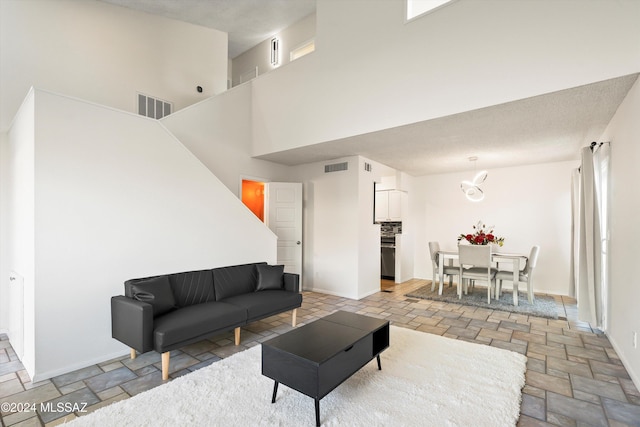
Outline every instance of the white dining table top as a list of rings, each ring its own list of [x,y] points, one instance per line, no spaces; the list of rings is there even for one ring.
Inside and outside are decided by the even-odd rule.
[[[526,259],[529,257],[524,254],[514,253],[492,252],[492,257],[499,257],[511,259],[515,258]],[[438,254],[442,255],[447,258],[458,259],[458,251],[438,251]]]

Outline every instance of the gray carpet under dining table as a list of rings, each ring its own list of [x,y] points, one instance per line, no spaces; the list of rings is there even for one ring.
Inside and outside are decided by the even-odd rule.
[[[437,283],[433,292],[431,290],[431,283],[406,294],[407,297],[425,299],[478,307],[524,314],[553,319],[558,319],[558,312],[556,300],[551,296],[536,293],[533,304],[529,303],[526,292],[519,291],[518,306],[513,305],[513,297],[512,290],[503,290],[502,294],[498,300],[492,299],[490,304],[487,303],[487,288],[478,286],[469,289],[468,294],[459,299],[457,293],[457,285],[450,286],[446,281],[443,286],[443,291],[442,295],[438,295],[438,288]]]

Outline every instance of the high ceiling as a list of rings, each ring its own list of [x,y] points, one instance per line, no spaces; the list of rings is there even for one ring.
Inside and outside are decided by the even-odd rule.
[[[580,148],[599,138],[638,76],[635,74],[513,102],[376,132],[265,155],[259,158],[285,164],[294,165],[329,160],[345,156],[360,155],[415,176],[469,170],[475,168],[491,168],[572,160],[577,160]],[[102,0],[106,2],[131,8],[224,31],[229,34],[229,57],[233,58],[316,10],[314,0]],[[479,158],[475,164],[467,159],[472,156]]]
[[[316,0],[100,0],[105,2],[126,7],[137,10],[215,29],[228,33],[229,43],[229,57],[233,58],[315,11],[316,5]]]

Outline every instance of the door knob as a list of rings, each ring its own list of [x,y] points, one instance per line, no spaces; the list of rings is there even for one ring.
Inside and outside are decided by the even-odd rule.
[[[296,244],[299,245],[301,244],[301,241],[297,241]]]

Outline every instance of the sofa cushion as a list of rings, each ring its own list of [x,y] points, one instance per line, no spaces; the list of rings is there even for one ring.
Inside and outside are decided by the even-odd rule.
[[[215,293],[215,297],[217,301],[237,295],[254,292],[256,288],[257,276],[256,265],[266,265],[266,263],[248,264],[226,267],[222,267],[213,269],[213,274]]]
[[[215,301],[215,293],[213,283],[213,276],[211,270],[194,271],[170,274],[169,278],[176,300],[176,306],[181,307]]]
[[[159,276],[150,279],[138,281],[131,285],[132,297],[137,300],[151,304],[153,308],[153,313],[154,317],[161,315],[176,308],[176,302],[167,276]]]
[[[265,290],[263,291],[240,295],[225,299],[223,302],[245,308],[248,314],[248,321],[252,321],[295,308],[300,307],[302,302],[302,295],[298,293],[281,290]]]
[[[257,275],[257,280],[256,291],[269,290],[267,289],[276,290],[283,289],[283,281],[284,265],[256,265]]]
[[[239,307],[221,302],[209,302],[181,308],[155,319],[154,324],[155,350],[162,352],[185,341],[234,328],[246,323],[246,310]]]

